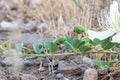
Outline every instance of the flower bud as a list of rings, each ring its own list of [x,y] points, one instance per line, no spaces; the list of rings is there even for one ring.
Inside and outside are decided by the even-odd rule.
[[[75,25],[74,28],[74,32],[78,34],[80,34],[84,32],[85,30],[83,26],[79,25]]]
[[[62,44],[66,41],[66,37],[64,36],[62,36],[58,38],[58,42]]]

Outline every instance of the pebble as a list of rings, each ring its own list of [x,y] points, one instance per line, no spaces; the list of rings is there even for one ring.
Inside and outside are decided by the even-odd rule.
[[[58,66],[59,62],[60,61],[55,61],[53,65],[54,66]]]
[[[12,22],[2,21],[0,24],[1,27],[0,28],[1,28],[6,31],[14,31],[19,29],[20,27],[16,22]]]
[[[1,65],[4,66],[12,66],[13,61],[12,63],[11,59],[12,61],[12,57],[6,57],[5,59],[1,61]]]
[[[0,71],[0,80],[8,80],[6,76],[5,77],[5,73],[1,70]]]
[[[40,42],[41,38],[39,34],[26,33],[22,34],[22,37],[20,42],[24,44],[25,47],[29,48],[33,48],[33,43],[35,43],[39,42],[37,43],[41,42],[41,40]]]
[[[34,63],[37,65],[39,65],[42,60],[39,58],[38,58],[34,60]]]
[[[46,23],[42,23],[38,25],[37,28],[38,31],[45,32],[48,28]]]
[[[56,76],[57,79],[61,79],[65,76],[61,73],[58,73]]]
[[[59,61],[58,66],[58,70],[66,70],[69,65],[70,67],[70,64],[64,61]]]
[[[68,78],[64,77],[63,80],[70,80]]]
[[[98,80],[98,74],[96,70],[91,68],[89,68],[85,71],[84,75],[83,80]]]
[[[38,80],[35,76],[28,74],[24,74],[21,76],[21,80]]]
[[[24,66],[29,67],[33,65],[33,63],[29,60],[25,60],[24,62]]]
[[[85,56],[82,58],[82,62],[85,64],[92,64],[92,61],[89,57]]]
[[[77,74],[81,72],[82,70],[77,66],[71,63],[70,63],[63,61],[59,61],[58,68],[57,67],[58,72],[71,73]],[[77,71],[76,72],[76,70],[77,70]]]
[[[32,31],[36,26],[36,22],[35,21],[31,21],[24,25],[26,27],[23,27],[23,33],[27,33]]]

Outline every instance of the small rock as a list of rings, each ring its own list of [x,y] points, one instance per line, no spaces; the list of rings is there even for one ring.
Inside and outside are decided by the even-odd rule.
[[[41,38],[39,34],[33,34],[29,33],[25,33],[22,35],[21,42],[21,43],[25,44],[23,45],[29,48],[33,48],[33,43],[37,43],[38,41],[38,43],[42,41],[40,41],[41,39]]]
[[[59,72],[63,72],[67,74],[67,73],[76,74],[83,72],[82,71],[80,67],[79,69],[79,66],[74,65],[74,64],[63,61],[59,61],[58,67],[57,70]]]
[[[58,73],[56,76],[57,79],[62,79],[64,77],[62,73]]]
[[[17,23],[13,22],[2,21],[0,25],[1,25],[0,29],[1,28],[6,31],[14,31],[19,29],[20,27]]]
[[[33,63],[29,60],[25,60],[24,62],[24,66],[25,66],[29,67],[33,65]]]
[[[54,66],[58,66],[59,62],[60,61],[55,61],[53,65]]]
[[[86,56],[85,55],[82,59],[82,62],[85,64],[92,64],[92,60]]]
[[[12,61],[12,57],[7,57],[2,61],[1,62],[2,66],[12,66],[13,61],[12,63],[11,59]]]
[[[35,76],[28,74],[24,74],[21,76],[21,80],[38,80]]]
[[[81,59],[78,57],[74,57],[76,58],[72,59],[75,63],[80,64]]]
[[[70,80],[68,78],[64,77],[63,80]]]
[[[49,63],[47,59],[45,58],[36,58],[38,59],[34,59],[33,63],[34,61],[34,64],[38,65],[42,62],[44,66],[44,63]]]
[[[32,31],[36,26],[36,22],[34,21],[32,21],[30,22],[26,24],[25,23],[25,27],[23,27],[23,33],[27,33]]]
[[[38,58],[34,60],[34,63],[37,65],[41,64],[39,63],[43,61],[39,58]]]
[[[44,32],[48,29],[48,25],[45,23],[41,23],[41,24],[37,26],[37,30],[42,31],[40,32]]]
[[[0,80],[8,80],[6,76],[5,78],[5,73],[1,70],[0,71]]]
[[[64,61],[59,61],[58,68],[58,70],[65,70],[69,68],[67,67],[71,65],[70,64]]]
[[[98,80],[98,74],[96,70],[91,68],[89,68],[85,71],[84,75],[83,80]]]

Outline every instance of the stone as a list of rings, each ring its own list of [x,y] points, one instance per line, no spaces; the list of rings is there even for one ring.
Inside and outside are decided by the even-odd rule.
[[[2,21],[0,24],[0,28],[6,31],[15,31],[19,29],[20,29],[20,27],[16,22],[12,22]]]
[[[85,64],[92,64],[92,60],[86,56],[85,55],[82,59],[82,62]]]
[[[33,64],[34,63],[29,60],[24,60],[23,64],[24,62],[24,66],[25,66],[29,67],[33,65]]]
[[[37,25],[35,21],[32,21],[28,22],[28,23],[24,25],[23,29],[23,33],[27,33],[32,31],[36,26]]]
[[[85,71],[84,75],[83,80],[98,80],[98,74],[96,70],[91,68],[89,68]]]
[[[5,75],[5,71],[4,73],[1,69],[0,71],[0,80],[8,80],[6,76]]]
[[[34,58],[34,62],[33,60],[34,64],[39,65],[42,61],[43,63],[47,60],[44,60],[44,58],[36,58],[35,60]]]
[[[37,30],[41,32],[45,32],[48,28],[48,27],[47,23],[42,23],[37,26]]]
[[[72,66],[70,64],[64,61],[59,61],[58,66],[58,70],[68,70],[68,66]]]
[[[71,63],[70,63],[63,61],[59,61],[58,68],[57,67],[57,72],[66,73],[66,74],[69,73],[74,74],[78,74],[82,72],[81,67],[80,69],[79,65],[77,66]]]
[[[56,76],[57,79],[61,79],[65,76],[61,73],[58,73]]]
[[[41,41],[41,36],[38,34],[25,33],[21,35],[23,36],[22,37],[20,42],[24,44],[25,47],[29,48],[33,48],[33,44],[36,43],[40,43]]]
[[[21,80],[38,80],[37,77],[34,76],[29,74],[24,74],[21,76]]]
[[[63,80],[70,80],[68,78],[64,77]]]
[[[2,66],[12,66],[13,61],[12,63],[11,59],[12,61],[12,57],[6,57],[5,59],[1,61]]]

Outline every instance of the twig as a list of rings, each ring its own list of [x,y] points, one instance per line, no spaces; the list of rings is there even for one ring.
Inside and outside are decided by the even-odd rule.
[[[120,70],[115,70],[115,71],[110,73],[101,79],[102,80],[106,80],[108,77],[113,76],[118,73],[120,72]]]

